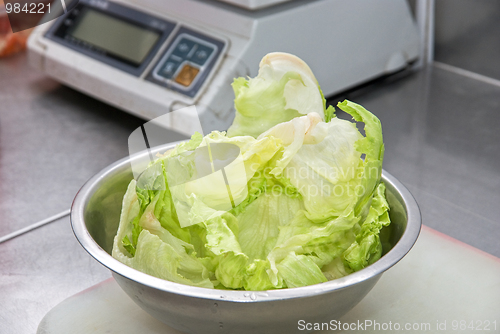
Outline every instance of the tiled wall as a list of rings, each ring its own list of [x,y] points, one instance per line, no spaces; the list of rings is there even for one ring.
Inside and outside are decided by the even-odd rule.
[[[434,60],[500,80],[500,0],[435,0],[435,39]]]

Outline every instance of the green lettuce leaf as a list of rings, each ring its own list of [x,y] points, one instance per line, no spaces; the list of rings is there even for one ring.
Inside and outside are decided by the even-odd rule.
[[[377,117],[358,104],[346,100],[337,104],[339,108],[352,116],[354,120],[364,123],[365,137],[359,140],[354,144],[357,151],[365,155],[363,170],[358,189],[364,190],[358,197],[355,209],[357,214],[361,213],[365,215],[374,192],[380,180],[382,172],[382,166],[385,148],[383,142],[382,133],[382,129],[380,121]]]
[[[123,199],[119,226],[114,240],[112,253],[115,258],[126,264],[130,265],[130,258],[135,255],[135,248],[137,246],[132,244],[132,238],[133,230],[137,229],[137,223],[139,219],[140,205],[136,190],[136,181],[132,180],[129,184]]]
[[[248,79],[240,78],[235,79],[232,85],[235,95],[235,104],[236,114],[233,124],[228,130],[228,136],[251,136],[256,137],[277,124],[291,120],[296,117],[313,112],[318,113],[323,120],[325,110],[323,95],[315,77],[307,64],[295,56],[283,53],[273,53],[266,56],[261,62],[258,77]]]
[[[390,219],[388,214],[389,206],[385,197],[385,185],[382,181],[377,187],[367,216],[364,222],[362,223],[360,232],[357,234],[356,239],[342,255],[346,263],[352,270],[357,271],[373,263],[381,257],[382,253],[382,244],[379,237],[381,229],[390,224]]]
[[[196,256],[194,253],[188,254],[188,250],[193,250],[193,246],[183,242],[165,231],[158,236],[149,232],[148,230],[143,230],[140,235],[137,250],[131,266],[136,269],[153,276],[174,282],[201,287],[211,288],[215,287],[210,279],[210,274],[208,270]]]
[[[239,242],[244,253],[252,260],[256,259],[265,260],[267,256],[275,246],[280,232],[280,228],[287,225],[297,215],[298,211],[304,209],[303,202],[298,198],[285,195],[285,188],[278,186],[271,186],[267,192],[248,205],[243,213],[237,216],[239,229]]]
[[[291,253],[277,265],[280,274],[285,282],[287,287],[291,288],[305,286],[320,283],[328,281],[316,263],[308,256],[304,255],[296,255],[295,253]]]

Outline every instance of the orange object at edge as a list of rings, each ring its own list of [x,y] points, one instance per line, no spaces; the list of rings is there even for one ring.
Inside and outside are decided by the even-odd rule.
[[[6,13],[3,0],[0,0],[0,57],[4,57],[12,55],[20,52],[26,49],[27,40],[32,30],[30,29],[14,33],[11,31],[9,20]]]

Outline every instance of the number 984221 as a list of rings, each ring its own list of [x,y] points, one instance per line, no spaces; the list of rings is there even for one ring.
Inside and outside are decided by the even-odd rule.
[[[50,3],[42,3],[44,2],[36,3],[14,3],[6,2],[5,7],[7,14],[13,13],[18,14],[18,13],[35,14],[41,14],[50,13]]]

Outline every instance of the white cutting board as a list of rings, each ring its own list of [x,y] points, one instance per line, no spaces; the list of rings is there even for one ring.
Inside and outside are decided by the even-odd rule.
[[[352,327],[348,330],[340,330],[333,327],[326,329],[320,333],[353,333],[357,330],[367,333],[445,333],[500,333],[500,259],[424,226],[416,245],[404,259],[384,274],[370,293],[353,309],[340,319],[340,327],[345,322]],[[180,334],[147,314],[132,301],[111,278],[65,300],[50,311],[39,325],[37,334],[157,334]],[[358,319],[360,324],[373,323],[370,327],[358,327]],[[396,323],[400,325],[401,330],[395,330]],[[339,325],[331,321],[330,325]],[[489,330],[485,329],[489,321]],[[409,330],[402,330],[408,325]]]

